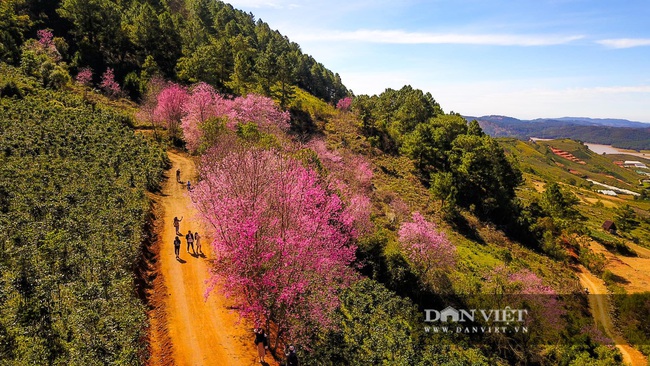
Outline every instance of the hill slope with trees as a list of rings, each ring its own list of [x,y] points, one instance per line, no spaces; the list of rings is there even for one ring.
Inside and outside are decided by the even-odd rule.
[[[624,120],[606,119],[573,118],[569,117],[553,119],[520,120],[515,118],[503,116],[484,116],[482,117],[465,117],[468,121],[476,119],[486,133],[494,137],[513,137],[526,140],[531,137],[552,139],[569,138],[586,142],[609,145],[620,148],[637,150],[650,149],[650,124]]]
[[[145,190],[157,190],[167,164],[163,147],[173,143],[196,156],[200,177],[190,194],[197,209],[214,232],[211,290],[229,295],[244,318],[270,329],[271,349],[277,353],[290,343],[297,344],[302,362],[312,365],[365,364],[417,365],[503,364],[620,365],[621,355],[595,326],[571,265],[578,262],[595,271],[604,264],[583,240],[595,235],[571,190],[552,180],[538,191],[523,191],[531,170],[521,171],[512,149],[484,133],[479,124],[443,110],[430,94],[410,87],[352,98],[340,79],[266,24],[219,1],[8,0],[0,4],[2,75],[0,82],[0,219],[3,253],[0,289],[0,357],[9,364],[142,364],[147,363],[146,300],[138,299],[137,265],[148,237],[149,202]],[[433,334],[424,322],[424,309],[497,309],[505,305],[531,311],[524,324],[531,332]],[[639,328],[627,327],[627,337],[641,345],[645,339]],[[151,126],[152,139],[134,133],[132,126]],[[626,311],[633,324],[643,324],[643,311]],[[626,209],[619,213],[632,227],[637,219]],[[478,330],[495,324],[479,319],[473,324]],[[627,309],[640,309],[644,302],[635,298]],[[530,157],[549,159],[544,155],[530,151]]]

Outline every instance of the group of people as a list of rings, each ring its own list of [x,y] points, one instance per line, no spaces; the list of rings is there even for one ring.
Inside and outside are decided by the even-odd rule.
[[[254,328],[255,340],[255,344],[257,348],[260,363],[265,363],[265,354],[268,347],[268,339],[267,335],[261,327]],[[201,237],[198,232],[191,233],[193,232],[190,229],[185,236],[187,247],[187,252],[190,253],[190,247],[192,250],[193,255],[202,254],[201,241],[200,242]],[[175,217],[174,216],[173,223],[175,229],[174,248],[176,259],[179,259],[182,233],[180,231],[180,223],[183,219],[182,215],[181,218]],[[299,363],[295,347],[291,345],[285,350],[286,362],[286,366],[299,366]],[[176,179],[178,183],[182,183],[180,176],[180,169],[176,169]],[[189,179],[186,184],[188,191],[192,189]],[[196,251],[194,246],[196,242]]]
[[[190,247],[192,250],[192,254],[196,256],[197,255],[202,254],[201,240],[200,242],[201,237],[198,232],[191,233],[193,232],[189,229],[185,237],[187,244],[187,252],[190,253]],[[177,260],[179,257],[181,242],[179,237],[183,235],[179,230],[181,222],[183,218],[174,217],[173,223],[175,230],[174,249]],[[196,242],[196,251],[194,245]]]
[[[190,246],[192,249],[192,254],[195,255],[202,254],[201,242],[200,239],[201,237],[198,232],[191,233],[193,232],[189,229],[185,237],[187,244],[187,252],[190,253]],[[180,252],[181,240],[179,237],[183,234],[179,231],[180,227],[180,223],[183,218],[174,217],[173,224],[175,229],[174,248],[176,259],[180,259]],[[182,183],[181,178],[181,173],[180,169],[176,169],[176,179],[178,183]],[[191,191],[191,184],[189,180],[187,182],[187,189]],[[196,249],[195,251],[194,243],[196,243]]]
[[[268,349],[268,337],[263,328],[258,327],[253,330],[255,335],[255,344],[257,348],[259,358],[259,362],[263,364],[265,363],[265,357],[266,349]],[[299,363],[295,348],[293,345],[289,345],[285,351],[286,361],[285,366],[299,366]]]
[[[176,174],[176,179],[178,183],[182,183],[181,178],[180,180],[180,176],[181,174],[180,169],[177,169]],[[190,191],[192,190],[191,183],[189,179],[186,183],[187,187],[187,190]]]

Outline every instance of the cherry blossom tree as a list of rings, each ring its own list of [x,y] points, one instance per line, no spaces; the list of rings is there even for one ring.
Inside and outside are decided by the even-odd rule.
[[[42,29],[37,31],[38,42],[45,48],[49,48],[54,46],[53,38],[53,34],[51,30],[47,29]]]
[[[207,120],[217,118],[225,118],[231,109],[232,101],[224,98],[215,91],[213,87],[205,83],[199,83],[194,86],[183,107],[185,113],[181,125],[187,149],[193,152],[197,150],[204,135],[203,126]]]
[[[444,233],[437,230],[436,225],[428,221],[418,212],[412,213],[412,221],[402,223],[398,235],[398,239],[401,246],[402,250],[417,272],[423,280],[431,280],[433,275],[449,269],[455,265],[455,247],[448,239]]]
[[[337,151],[328,149],[324,140],[316,138],[312,140],[306,145],[315,152],[321,162],[330,172],[335,178],[345,182],[354,191],[365,191],[369,189],[374,174],[370,163],[363,155],[355,154],[349,154],[343,155]]]
[[[92,69],[88,67],[87,67],[80,69],[75,79],[80,84],[84,86],[88,86],[91,84],[93,75]]]
[[[531,344],[552,344],[558,341],[563,329],[566,329],[567,325],[564,319],[565,311],[563,302],[559,300],[556,292],[552,287],[545,285],[540,277],[528,269],[514,270],[503,265],[498,265],[485,274],[482,286],[483,296],[470,296],[468,301],[473,302],[470,306],[483,309],[521,309],[527,311],[521,325],[527,327],[532,331],[528,333],[500,334],[490,334],[489,337],[492,343],[502,352],[513,352],[514,356],[523,362],[533,357]]]
[[[347,111],[350,109],[352,102],[352,98],[350,97],[346,97],[341,99],[337,102],[336,108],[340,110]]]
[[[288,111],[281,111],[272,99],[267,97],[256,94],[250,94],[245,97],[238,97],[233,101],[231,109],[227,116],[231,117],[227,127],[234,128],[237,123],[243,123],[252,122],[265,129],[279,128],[286,131],[289,127],[290,115]]]
[[[556,331],[560,331],[564,326],[561,317],[565,312],[561,303],[558,299],[556,291],[552,287],[543,284],[542,279],[528,269],[523,269],[508,275],[508,280],[514,288],[514,292],[524,295],[527,303],[532,304],[531,306],[537,310],[537,316],[540,320],[545,322],[548,327]]]
[[[166,87],[167,83],[165,80],[159,77],[155,76],[148,81],[145,93],[144,93],[140,107],[135,116],[140,120],[150,123],[156,139],[158,139],[157,128],[157,122],[155,119],[154,112],[158,103],[158,96],[162,90]]]
[[[61,55],[58,50],[54,42],[54,36],[51,30],[47,29],[42,29],[37,31],[37,39],[39,47],[49,56],[56,62],[61,61]]]
[[[119,84],[115,79],[114,75],[114,71],[112,68],[108,68],[103,74],[101,80],[100,86],[104,92],[108,95],[112,97],[118,97],[121,93],[121,88]]]
[[[238,97],[233,100],[227,99],[215,92],[213,88],[206,84],[201,83],[194,86],[183,107],[185,114],[182,121],[183,132],[189,151],[196,151],[200,144],[205,132],[201,127],[208,119],[223,118],[226,122],[226,127],[234,131],[238,124],[253,123],[267,132],[275,133],[289,129],[290,114],[286,111],[282,112],[272,99],[255,94],[250,94],[245,97]]]
[[[200,164],[200,174],[203,178],[190,194],[200,212],[215,230],[213,245],[217,258],[214,265],[212,282],[236,301],[244,316],[252,320],[274,323],[277,328],[274,347],[285,338],[306,345],[317,329],[333,327],[331,315],[339,303],[337,293],[355,279],[355,273],[349,266],[355,258],[354,233],[354,220],[339,197],[323,187],[318,174],[295,160],[284,156],[280,152],[254,149],[247,150],[234,144],[217,144],[205,153]]]
[[[185,114],[185,104],[188,99],[189,95],[185,88],[175,83],[170,83],[164,88],[163,88],[157,96],[157,104],[153,111],[153,117],[155,122],[167,128],[170,136],[177,138],[181,121]]]

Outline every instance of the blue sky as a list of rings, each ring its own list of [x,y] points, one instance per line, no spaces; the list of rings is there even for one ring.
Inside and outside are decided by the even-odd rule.
[[[650,0],[538,0],[534,1],[458,0],[454,1],[380,0],[317,1],[307,0],[230,0],[234,7],[250,12],[301,45],[302,50],[341,76],[345,85],[357,94],[377,94],[388,88],[398,89],[407,84],[431,93],[447,112],[452,111],[474,116],[500,114],[524,119],[571,116],[603,118],[623,118],[650,123]]]

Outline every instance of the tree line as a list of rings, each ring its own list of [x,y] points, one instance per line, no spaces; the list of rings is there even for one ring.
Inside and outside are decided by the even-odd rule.
[[[16,65],[21,63],[21,49],[27,40],[37,38],[37,31],[46,29],[51,31],[62,60],[68,64],[66,71],[73,75],[86,68],[93,70],[95,83],[107,69],[113,69],[117,80],[132,99],[138,100],[150,79],[157,75],[165,78],[187,83],[206,82],[223,93],[239,95],[256,92],[287,102],[292,96],[293,87],[299,87],[328,102],[335,103],[350,93],[342,83],[340,77],[301,51],[300,46],[278,32],[271,29],[268,24],[221,1],[205,0],[160,0],[154,1],[134,0],[124,1],[102,0],[57,0],[53,1],[31,0],[7,0],[0,5],[0,60]]]

